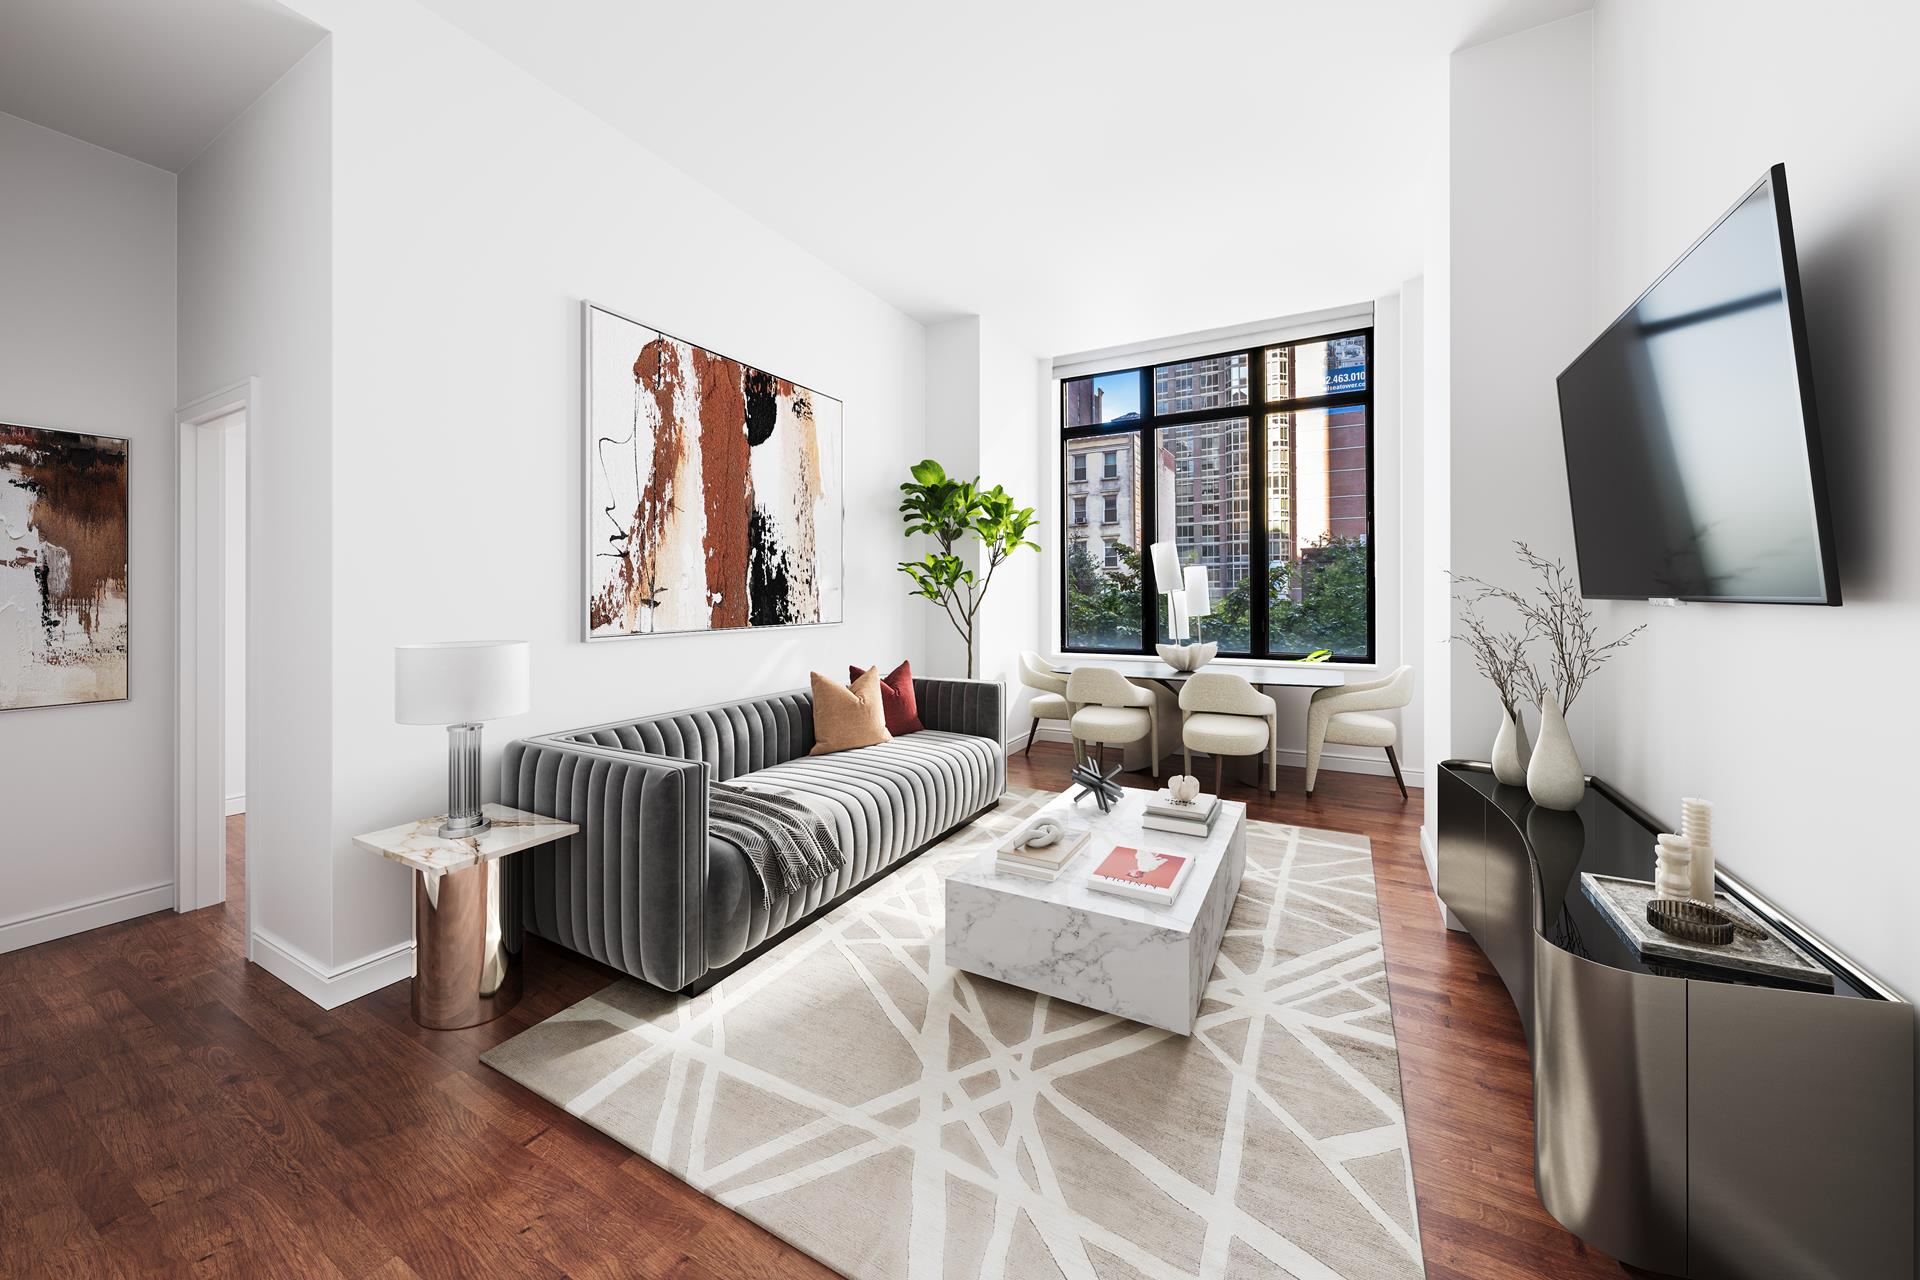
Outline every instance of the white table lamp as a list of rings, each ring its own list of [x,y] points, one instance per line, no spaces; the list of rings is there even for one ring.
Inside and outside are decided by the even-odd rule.
[[[1171,541],[1160,541],[1150,547],[1156,587],[1168,598],[1169,632],[1174,639],[1185,640],[1188,635],[1188,621],[1183,589],[1183,578],[1176,544]]]
[[[477,835],[491,826],[480,807],[482,721],[524,714],[530,709],[530,643],[469,641],[397,646],[395,650],[395,717],[398,724],[445,725],[449,736],[449,801],[447,818],[438,830],[443,837],[456,838]]]
[[[1185,612],[1191,619],[1210,615],[1210,583],[1205,566],[1189,566],[1185,571]]]

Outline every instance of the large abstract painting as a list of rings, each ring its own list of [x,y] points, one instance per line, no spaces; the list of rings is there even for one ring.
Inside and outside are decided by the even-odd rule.
[[[832,623],[842,620],[841,403],[812,390],[588,304],[585,309],[587,469],[587,635],[589,639]]]
[[[128,575],[128,445],[125,440],[0,423],[0,710],[117,700],[127,697]]]

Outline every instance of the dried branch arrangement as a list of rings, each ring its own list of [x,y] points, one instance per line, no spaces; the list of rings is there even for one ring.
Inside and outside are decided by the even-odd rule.
[[[1461,576],[1455,580],[1474,589],[1468,598],[1474,606],[1498,599],[1515,608],[1525,628],[1516,645],[1522,650],[1536,637],[1546,642],[1550,649],[1548,665],[1551,683],[1526,663],[1526,674],[1513,679],[1530,681],[1529,691],[1536,699],[1548,691],[1556,692],[1562,712],[1570,710],[1586,682],[1645,629],[1644,623],[1605,643],[1598,642],[1598,626],[1575,581],[1562,560],[1548,560],[1532,551],[1526,543],[1515,541],[1518,557],[1540,580],[1531,591],[1524,592],[1497,586],[1473,577]],[[1502,651],[1496,648],[1488,651],[1496,656]],[[1475,644],[1469,631],[1468,644]]]
[[[1493,684],[1502,705],[1508,716],[1518,722],[1521,708],[1530,703],[1537,703],[1543,686],[1539,671],[1527,658],[1527,648],[1534,636],[1532,628],[1525,625],[1517,632],[1496,629],[1481,612],[1479,607],[1488,597],[1487,589],[1476,584],[1477,589],[1470,592],[1456,592],[1453,597],[1460,605],[1460,624],[1464,630],[1452,638],[1467,645],[1479,673]]]

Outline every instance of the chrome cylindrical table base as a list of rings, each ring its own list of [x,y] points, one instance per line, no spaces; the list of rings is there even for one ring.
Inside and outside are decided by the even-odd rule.
[[[516,902],[505,890],[512,871],[509,858],[491,858],[462,869],[440,873],[414,871],[413,880],[416,975],[412,982],[411,1003],[413,1020],[430,1029],[457,1029],[485,1023],[513,1009],[522,992],[521,937]]]

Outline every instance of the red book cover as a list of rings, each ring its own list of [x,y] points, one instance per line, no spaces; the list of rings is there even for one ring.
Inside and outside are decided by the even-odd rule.
[[[1187,859],[1181,855],[1138,850],[1129,846],[1118,846],[1090,873],[1094,878],[1114,883],[1119,886],[1170,894],[1178,881]]]

